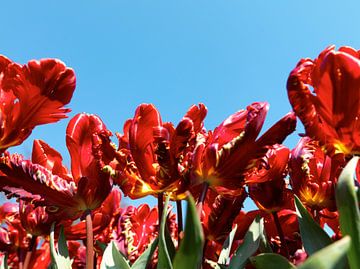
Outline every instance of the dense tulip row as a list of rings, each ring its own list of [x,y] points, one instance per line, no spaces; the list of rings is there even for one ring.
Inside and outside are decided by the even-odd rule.
[[[289,99],[294,111],[289,113],[260,135],[269,107],[267,102],[256,102],[232,114],[213,130],[206,130],[203,123],[208,110],[204,104],[192,105],[177,125],[163,120],[153,104],[139,104],[133,117],[125,122],[122,133],[116,133],[117,141],[113,141],[112,133],[97,115],[81,113],[71,119],[66,130],[66,143],[71,159],[71,168],[62,165],[62,155],[42,140],[34,140],[31,159],[7,151],[10,147],[21,144],[37,125],[52,123],[64,118],[70,109],[63,107],[69,103],[75,88],[75,73],[58,60],[46,59],[20,65],[0,55],[0,189],[8,198],[17,197],[17,203],[7,202],[0,207],[0,234],[1,268],[48,268],[51,264],[56,268],[128,268],[173,268],[200,268],[267,268],[249,257],[265,252],[280,254],[295,266],[304,263],[312,253],[305,240],[301,217],[309,216],[317,227],[330,227],[333,241],[341,239],[344,233],[340,231],[338,206],[335,193],[340,174],[351,158],[360,152],[360,52],[348,47],[343,47],[336,51],[334,47],[329,47],[322,52],[316,60],[302,59],[290,74],[287,84]],[[177,254],[174,259],[172,253],[181,253],[186,247],[191,229],[199,221],[191,217],[191,203],[193,197],[196,202],[196,213],[201,222],[201,228],[192,232],[199,233],[201,252],[190,267],[190,260],[182,267]],[[241,265],[235,267],[235,261],[247,242],[248,231],[257,223],[262,223],[264,247],[254,249]],[[147,205],[120,207],[121,195],[136,199],[152,195],[158,199],[158,207],[151,208]],[[296,115],[302,121],[306,132],[292,150],[281,144],[296,128]],[[194,221],[184,232],[182,205],[184,198],[189,201],[187,222]],[[259,209],[247,212],[242,210],[245,199],[251,199]],[[175,203],[177,215],[167,202],[169,198]],[[116,262],[119,251],[126,266]],[[61,251],[66,236],[68,252]],[[54,233],[58,248],[58,255],[54,249]],[[146,254],[147,262],[138,265]],[[300,200],[308,212],[302,211]],[[351,184],[357,187],[359,183],[355,180]],[[355,172],[360,175],[360,165]],[[168,265],[163,253],[168,255]]]

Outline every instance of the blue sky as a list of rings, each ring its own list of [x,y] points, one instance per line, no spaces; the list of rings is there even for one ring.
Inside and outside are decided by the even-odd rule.
[[[164,121],[178,122],[191,104],[202,102],[210,109],[205,124],[208,129],[214,128],[229,115],[255,101],[269,101],[270,109],[263,131],[291,110],[285,87],[288,74],[302,57],[315,57],[326,47],[331,44],[338,46],[347,45],[360,49],[360,20],[358,15],[360,1],[342,1],[341,5],[334,5],[327,1],[287,1],[283,0],[265,1],[226,0],[130,1],[117,0],[95,1],[47,1],[3,1],[1,7],[0,26],[0,52],[15,61],[25,63],[32,59],[49,58],[59,58],[75,70],[77,77],[77,88],[69,106],[72,110],[71,117],[80,112],[94,113],[100,116],[111,131],[122,131],[123,122],[134,114],[136,106],[143,102],[153,103],[158,107]],[[62,153],[68,163],[68,155],[65,145],[65,130],[68,119],[56,124],[37,127],[30,138],[22,145],[11,150],[30,156],[33,138],[43,139]],[[292,148],[298,139],[295,133],[285,143]],[[298,123],[298,132],[302,131],[301,123]]]

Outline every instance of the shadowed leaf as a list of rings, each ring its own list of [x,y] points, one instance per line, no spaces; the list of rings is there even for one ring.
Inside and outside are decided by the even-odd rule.
[[[332,241],[326,232],[317,224],[296,195],[295,196],[295,204],[298,217],[299,224],[301,237],[304,247],[309,256],[317,251],[331,244]]]

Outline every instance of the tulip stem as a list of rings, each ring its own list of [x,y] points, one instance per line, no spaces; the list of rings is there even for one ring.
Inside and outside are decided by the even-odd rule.
[[[284,252],[284,253],[287,258],[291,257],[289,255],[287,244],[285,240],[285,237],[279,220],[277,212],[272,212],[272,215],[277,229],[281,244],[281,248]]]
[[[25,269],[27,269],[31,260],[32,255],[36,250],[37,243],[36,245],[37,240],[37,236],[32,236],[30,241],[28,251],[27,251],[23,267]]]
[[[320,224],[320,218],[319,211],[315,209],[312,211],[314,220],[319,224]]]
[[[183,232],[183,222],[182,205],[181,200],[177,200],[179,201],[176,201],[177,211],[178,230],[178,241],[179,245],[180,243],[181,235],[180,237],[182,230]]]
[[[21,248],[19,248],[18,251],[19,267],[19,269],[24,269],[24,260],[23,249]]]
[[[89,209],[85,211],[86,231],[86,269],[93,269],[94,267],[94,259],[93,240],[93,227],[92,223],[91,210],[90,211]]]
[[[206,195],[209,187],[209,183],[208,182],[204,182],[203,185],[203,187],[199,198],[196,206],[199,218],[201,219],[201,215],[204,201],[205,201]]]
[[[159,228],[160,230],[161,221],[164,208],[163,201],[163,195],[164,197],[163,193],[159,193],[158,196],[158,216]]]

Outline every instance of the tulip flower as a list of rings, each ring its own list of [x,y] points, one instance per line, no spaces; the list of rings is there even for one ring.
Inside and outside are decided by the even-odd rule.
[[[3,153],[7,148],[21,144],[31,133],[34,128],[38,125],[56,122],[65,117],[70,110],[63,107],[70,102],[75,88],[75,75],[73,70],[65,66],[61,61],[53,59],[43,59],[39,61],[32,60],[25,65],[17,64],[5,57],[0,55],[0,141],[0,153]]]
[[[289,163],[290,171],[290,182],[293,191],[305,205],[315,210],[320,210],[326,208],[333,210],[336,209],[334,188],[341,170],[344,165],[343,161],[328,156],[323,152],[319,142],[308,137],[303,137],[292,151]]]
[[[247,196],[245,189],[243,187],[243,194],[231,199],[217,194],[215,191],[211,190],[208,191],[202,210],[201,219],[205,237],[208,240],[216,241],[218,243],[222,244],[227,237],[230,232],[231,232],[234,220],[240,212],[243,206],[243,203]]]
[[[114,222],[116,222],[118,216],[122,211],[121,207],[120,209],[121,194],[119,190],[114,188],[108,196],[103,202],[101,206],[92,212],[92,218],[94,238],[102,243],[107,244],[110,242],[110,239],[113,228]],[[84,220],[82,220],[73,225],[69,225],[64,227],[64,232],[67,239],[72,240],[82,240],[86,239],[86,224]]]
[[[360,56],[359,52],[349,47],[341,47],[337,52],[334,46],[330,46],[323,51],[315,60],[307,59],[302,59],[291,72],[287,82],[287,89],[290,102],[296,114],[300,119],[304,125],[306,131],[306,135],[319,141],[321,146],[324,146],[328,154],[333,155],[341,153],[345,155],[360,154],[360,148]]]
[[[267,103],[253,103],[244,110],[240,110],[229,117],[218,126],[213,132],[209,132],[202,140],[199,139],[193,154],[192,160],[193,170],[193,180],[195,185],[201,183],[205,182],[215,189],[219,194],[228,195],[240,195],[245,182],[245,176],[249,169],[253,168],[257,159],[263,157],[267,151],[267,147],[282,142],[290,133],[294,131],[296,123],[295,115],[291,112],[285,116],[260,137],[257,138],[264,122],[269,107]]]
[[[66,131],[66,140],[71,159],[71,175],[62,163],[62,158],[60,154],[43,141],[39,140],[35,140],[33,148],[33,153],[32,162],[29,160],[24,160],[22,156],[16,154],[3,156],[0,166],[1,176],[0,187],[5,192],[19,197],[24,199],[37,201],[37,204],[45,205],[53,213],[58,213],[63,216],[74,219],[78,218],[84,211],[95,209],[100,206],[109,193],[112,187],[112,183],[108,172],[104,167],[112,160],[115,150],[109,139],[111,133],[106,128],[102,121],[96,115],[82,114],[78,114],[70,121]]]
[[[134,118],[127,121],[124,126],[124,135],[118,135],[119,141],[116,169],[118,171],[117,176],[114,180],[126,195],[133,199],[141,198],[147,195],[156,195],[160,193],[167,192],[175,199],[184,199],[187,188],[183,178],[188,170],[189,157],[195,144],[196,135],[201,132],[203,127],[203,121],[207,111],[205,105],[192,106],[185,115],[176,128],[170,123],[163,123],[159,113],[153,105],[149,104],[142,104],[136,110]]]
[[[143,204],[137,207],[131,206],[125,208],[118,220],[118,224],[115,233],[115,241],[120,251],[125,254],[130,261],[133,262],[142,254],[158,235],[158,208],[150,208],[148,204]],[[167,225],[171,237],[175,239],[177,234],[176,215],[170,212],[167,219]]]
[[[249,172],[245,180],[248,186],[250,196],[261,211],[275,212],[285,208],[293,208],[293,197],[291,190],[287,189],[285,178],[287,174],[287,164],[289,159],[290,151],[287,147],[278,144],[271,147],[263,158],[258,160],[259,165],[257,165],[251,170]]]

